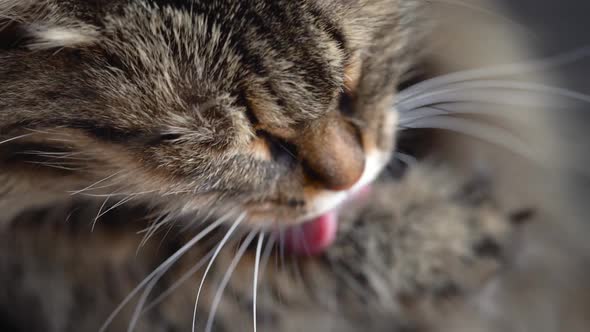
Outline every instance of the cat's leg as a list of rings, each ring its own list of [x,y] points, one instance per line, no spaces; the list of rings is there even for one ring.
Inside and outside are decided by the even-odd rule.
[[[494,199],[492,182],[482,176],[467,178],[458,177],[451,172],[431,167],[417,166],[399,181],[376,185],[368,205],[359,209],[352,209],[346,214],[347,222],[339,242],[328,254],[329,259],[344,271],[352,271],[349,276],[364,287],[365,303],[373,303],[375,308],[395,310],[403,319],[412,319],[412,315],[416,313],[416,319],[425,322],[424,314],[440,314],[452,309],[457,303],[477,294],[510,262],[510,253],[518,235],[517,226],[532,215],[533,210],[504,211]]]

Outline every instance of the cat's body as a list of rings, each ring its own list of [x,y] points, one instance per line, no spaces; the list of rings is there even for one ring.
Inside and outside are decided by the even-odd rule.
[[[422,168],[412,171],[403,182],[388,182],[376,189],[368,204],[358,204],[345,210],[338,242],[322,258],[302,259],[276,249],[261,269],[257,306],[258,328],[263,331],[362,331],[412,331],[418,328],[430,328],[429,314],[442,315],[461,296],[476,291],[496,274],[511,234],[512,221],[500,214],[480,183],[466,183],[448,172]],[[138,211],[113,212],[108,225],[100,223],[92,233],[87,230],[87,220],[92,218],[99,207],[77,204],[49,214],[42,210],[25,215],[12,232],[2,237],[1,257],[2,283],[12,285],[0,294],[5,329],[16,327],[23,331],[91,331],[102,325],[115,307],[154,269],[191,238],[195,231],[187,231],[179,237],[174,230],[164,238],[164,232],[138,251],[142,236],[135,233],[145,226],[136,216]],[[254,274],[254,254],[250,251],[239,263],[223,295],[221,306],[215,314],[215,331],[240,331],[250,329],[252,324],[252,282]],[[191,329],[194,301],[204,268],[194,273],[163,301],[140,316],[137,331],[187,331]],[[240,243],[231,243],[221,253],[208,276],[197,313],[198,331],[205,328],[213,299]],[[209,241],[182,258],[154,287],[146,306],[181,279],[213,249],[216,242]],[[139,296],[120,313],[111,326],[112,331],[125,331],[132,320]],[[400,197],[393,204],[390,197]]]
[[[254,268],[259,237],[281,243],[303,221],[322,217],[377,177],[393,151],[397,114],[391,111],[395,88],[422,54],[426,40],[434,44],[455,38],[469,42],[460,59],[449,49],[434,54],[442,71],[515,60],[523,55],[516,38],[502,42],[485,20],[458,15],[463,23],[427,39],[430,25],[421,1],[407,0],[311,1],[250,0],[246,1],[0,1],[0,125],[0,331],[96,331],[139,282],[147,282],[107,327],[120,332],[137,323],[136,331],[191,331],[193,307],[208,259],[194,275],[185,273],[204,258],[217,257],[205,280],[196,313],[197,330],[205,331],[220,284],[240,247],[246,250],[221,296],[214,331],[242,331],[252,329]],[[366,200],[341,209],[337,238],[316,257],[304,257],[279,245],[268,252],[264,241],[256,308],[258,328],[263,331],[412,331],[419,330],[516,331],[520,325],[501,310],[512,307],[519,297],[508,291],[519,277],[535,275],[538,260],[521,260],[523,248],[536,247],[546,234],[554,234],[556,215],[567,211],[551,190],[563,184],[553,169],[473,139],[436,132],[421,141],[420,155],[435,161],[429,166],[413,165],[400,181],[383,174]],[[552,141],[545,117],[499,110],[524,138]],[[221,217],[227,220],[155,279],[143,279]],[[228,244],[213,254],[235,220],[244,220]],[[185,276],[189,278],[153,308],[151,302]],[[570,249],[555,245],[556,257],[578,250],[573,243]],[[554,157],[553,146],[543,145],[543,156]],[[523,232],[521,222],[533,222],[533,231]],[[543,277],[530,290],[542,294]],[[497,43],[488,47],[483,35]],[[563,284],[547,281],[556,290]]]

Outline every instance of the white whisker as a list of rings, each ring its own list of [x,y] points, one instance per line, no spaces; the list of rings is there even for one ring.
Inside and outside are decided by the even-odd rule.
[[[43,162],[27,161],[27,163],[36,165],[40,165],[46,167],[63,170],[70,171],[79,171],[84,169],[80,168],[70,167],[63,163],[55,163]]]
[[[139,319],[144,305],[148,297],[152,290],[165,272],[164,270],[156,276],[146,285],[145,289],[138,302],[135,309],[129,324],[128,327],[127,332],[131,332],[134,331],[136,325]]]
[[[97,222],[101,215],[102,210],[103,210],[107,203],[110,198],[108,195],[100,207],[94,220],[92,223],[91,230],[93,233]]]
[[[129,293],[125,298],[109,316],[99,330],[99,332],[105,332],[108,327],[123,308],[137,293],[153,279],[158,276],[163,272],[167,271],[170,267],[198,242],[212,231],[221,225],[231,214],[230,212],[213,223],[194,237],[166,260],[162,263]]]
[[[90,158],[74,157],[77,155],[81,155],[81,152],[51,152],[47,151],[27,150],[29,151],[18,152],[18,154],[25,155],[32,155],[39,156],[56,159],[62,160],[83,161],[87,161],[91,160]]]
[[[419,120],[412,124],[405,125],[405,128],[427,128],[448,130],[473,137],[497,145],[531,160],[537,161],[537,154],[532,152],[532,146],[524,142],[519,138],[507,131],[497,127],[493,127],[482,123],[478,123],[467,119],[437,116]]]
[[[256,252],[254,272],[253,283],[253,331],[256,332],[257,330],[257,293],[258,285],[259,267],[261,256],[262,246],[264,238],[264,234],[265,233],[261,232],[258,240]]]
[[[482,6],[478,6],[465,2],[461,1],[443,0],[428,0],[431,2],[440,4],[445,5],[455,6],[461,8],[465,8],[477,12],[479,12],[492,17],[496,17],[512,25],[516,25],[522,28],[523,26],[517,22],[504,15],[502,15],[496,11],[491,9],[486,8]],[[530,34],[533,33],[530,31],[526,31]]]
[[[265,271],[272,252],[271,252],[277,240],[277,234],[274,232],[272,232],[268,240],[266,245],[262,256],[262,260],[260,266],[262,271]],[[259,276],[261,281],[264,278],[264,274],[263,274]]]
[[[541,102],[533,103],[536,99],[533,94],[544,96],[550,95],[554,96],[586,103],[590,103],[590,96],[582,93],[562,88],[526,82],[499,80],[481,80],[470,82],[452,84],[444,88],[425,93],[403,100],[398,100],[396,104],[396,109],[403,114],[425,106],[443,103],[454,103],[466,101],[480,101],[501,104],[528,106],[540,106]]]
[[[283,227],[279,232],[279,249],[280,255],[281,269],[285,270],[285,230]]]
[[[158,296],[149,304],[145,308],[141,313],[144,313],[150,310],[159,304],[169,296],[177,289],[188,280],[204,266],[212,256],[215,250],[210,250],[210,252],[202,258],[187,272],[179,279],[166,290]]]
[[[81,196],[98,198],[103,197],[107,197],[126,196],[135,196],[144,195],[156,192],[158,190],[149,190],[151,191],[137,192],[130,192],[132,193],[122,191],[109,193],[110,194],[96,194],[82,193],[80,194]],[[93,188],[93,190],[98,189],[102,189],[106,188],[111,187],[116,184],[110,184],[112,185],[107,185]],[[119,190],[121,189],[120,187]]]
[[[555,68],[578,61],[590,56],[590,46],[586,46],[567,53],[563,53],[556,56],[543,59],[530,61],[522,63],[502,65],[462,71],[436,77],[416,84],[402,91],[398,95],[398,100],[402,101],[438,87],[445,86],[454,83],[486,78],[516,75],[521,75]]]
[[[140,243],[138,246],[138,251],[145,246],[145,245],[149,240],[157,231],[160,228],[167,223],[168,223],[173,219],[173,215],[169,214],[168,214],[166,215],[165,215],[161,218],[157,219],[155,223],[151,223],[151,225],[145,230],[138,232],[138,234],[145,233],[145,234]]]
[[[416,158],[412,156],[411,155],[396,151],[393,156],[408,166],[410,166],[416,164],[417,162]]]
[[[0,141],[0,145],[13,141],[23,138],[33,135],[33,133],[27,133],[29,134],[25,134],[18,136],[3,140],[4,141]]]
[[[224,237],[217,246],[213,255],[209,262],[203,275],[198,290],[195,302],[193,313],[192,328],[192,332],[195,332],[196,324],[197,309],[199,300],[203,285],[208,273],[212,266],[216,258],[225,244],[226,244],[232,234],[243,220],[246,218],[246,213],[242,213],[233,224]]]
[[[94,188],[97,185],[109,180],[118,175],[122,173],[124,171],[120,170],[122,171],[115,172],[115,173],[96,182],[80,190],[71,192],[69,194],[73,196],[79,194]]]
[[[253,231],[248,234],[248,235],[242,244],[239,248],[234,258],[231,262],[218,288],[213,300],[206,325],[205,332],[211,332],[213,326],[214,318],[221,300],[224,291],[237,265],[255,236],[257,232]]]
[[[417,108],[413,110],[400,113],[400,116],[398,126],[404,126],[405,124],[414,122],[414,121],[429,117],[442,115],[453,114],[464,114],[461,112],[456,112],[448,111],[445,109],[438,107],[429,106],[427,107],[423,107]]]
[[[97,214],[96,220],[100,219],[100,218],[108,213],[113,210],[136,198],[136,196],[134,196],[130,195],[122,199],[118,202],[103,212],[98,215]]]

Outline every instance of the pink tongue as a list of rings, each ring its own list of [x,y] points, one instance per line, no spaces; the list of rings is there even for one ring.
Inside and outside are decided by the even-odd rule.
[[[321,253],[327,249],[335,240],[337,231],[337,214],[333,211],[325,214],[304,224],[292,227],[287,230],[285,234],[285,244],[287,252],[297,255],[316,255]]]

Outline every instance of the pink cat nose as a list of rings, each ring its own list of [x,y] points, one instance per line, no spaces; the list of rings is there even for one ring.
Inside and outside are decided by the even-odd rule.
[[[307,175],[310,181],[327,189],[336,191],[349,189],[356,184],[363,174],[365,163],[365,156],[360,141],[353,126],[337,116],[330,116],[318,120],[304,131],[298,140],[298,148]]]

